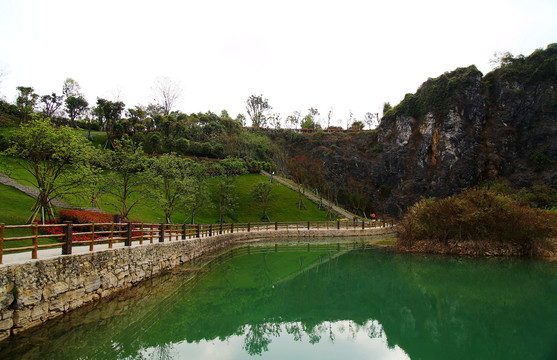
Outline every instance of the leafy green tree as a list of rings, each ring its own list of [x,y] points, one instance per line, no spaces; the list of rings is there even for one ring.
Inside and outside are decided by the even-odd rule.
[[[167,223],[172,223],[172,214],[178,209],[184,208],[186,204],[192,197],[191,184],[192,182],[188,174],[191,164],[191,160],[184,160],[171,155],[166,154],[152,160],[150,165],[148,177],[151,187],[150,196],[154,199],[156,204],[163,210],[165,217]]]
[[[54,92],[50,95],[45,95],[41,96],[40,101],[42,104],[42,112],[45,117],[52,119],[58,109],[62,106],[63,102],[63,95],[57,96]]]
[[[140,148],[124,148],[118,145],[115,150],[107,153],[107,166],[110,170],[105,173],[105,186],[106,194],[112,195],[115,200],[106,202],[115,208],[123,218],[127,218],[132,209],[137,206],[146,195],[145,186],[147,182],[146,170],[148,165],[147,160],[140,152]]]
[[[140,106],[137,106],[133,109],[128,109],[127,112],[131,130],[135,133],[137,131],[141,131],[145,128],[145,124],[144,123],[147,116],[147,112]]]
[[[237,115],[236,120],[236,121],[240,123],[243,128],[246,124],[246,119],[245,115],[244,115],[240,113],[240,114]]]
[[[101,98],[97,98],[97,107],[95,108],[95,112],[98,117],[102,127],[104,127],[105,131],[111,135],[114,131],[114,125],[118,122],[125,107],[124,103],[120,101],[115,101],[115,102]]]
[[[194,224],[197,211],[203,207],[205,209],[213,207],[207,184],[207,174],[205,171],[205,166],[201,165],[201,163],[197,163],[191,168],[190,177],[190,190],[191,195],[184,208],[188,218],[191,217],[191,224]]]
[[[16,178],[19,182],[27,183],[38,189],[38,194],[28,222],[32,222],[40,212],[44,224],[45,217],[54,218],[51,202],[53,198],[59,198],[77,193],[78,186],[82,185],[96,171],[89,161],[94,157],[94,151],[86,139],[67,127],[56,127],[49,119],[35,118],[23,125],[13,135],[14,142],[5,152],[5,154],[16,158],[17,167],[23,170],[31,175],[32,181],[25,178]]]
[[[64,82],[62,89],[62,93],[65,98],[74,97],[78,97],[82,96],[81,92],[81,88],[77,81],[71,78],[67,78]]]
[[[20,86],[16,89],[20,92],[16,100],[16,104],[24,122],[27,122],[30,118],[33,112],[39,96],[34,93],[34,89],[31,87],[26,87]]]
[[[267,209],[269,202],[273,197],[272,192],[273,188],[271,184],[267,182],[262,182],[255,184],[252,190],[251,195],[254,200],[255,201],[260,204],[262,211],[262,221],[268,221],[270,220],[267,214]]]
[[[304,117],[300,126],[303,129],[312,129],[314,130],[320,128],[320,127],[317,121],[317,117],[319,116],[319,112],[318,110],[314,108],[310,108],[309,110],[308,108],[308,114]]]
[[[385,115],[388,111],[392,109],[392,107],[390,103],[389,102],[385,102],[383,105],[383,115]]]
[[[351,124],[350,129],[355,130],[363,130],[365,125],[364,124],[362,121],[356,120],[358,121],[355,121]]]
[[[269,105],[268,99],[264,99],[262,95],[257,96],[252,94],[246,101],[246,107],[248,115],[251,118],[253,127],[265,127],[267,123],[266,112],[273,108]]]
[[[235,190],[234,181],[234,177],[230,176],[224,176],[217,180],[216,186],[216,190],[213,195],[214,201],[218,208],[219,212],[219,217],[218,221],[221,223],[223,222],[225,216],[231,219],[236,220],[235,210],[238,206],[238,197]]]
[[[70,118],[72,128],[75,127],[75,119],[82,114],[86,112],[89,104],[88,103],[83,96],[80,95],[76,96],[71,96],[65,99],[66,110]]]

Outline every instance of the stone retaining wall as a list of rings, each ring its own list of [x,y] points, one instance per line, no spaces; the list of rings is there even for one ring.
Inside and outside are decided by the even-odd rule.
[[[107,297],[113,296],[120,291],[169,269],[197,258],[205,253],[231,245],[235,242],[256,239],[306,237],[337,237],[378,235],[393,232],[393,228],[378,228],[362,230],[353,229],[343,230],[282,230],[274,231],[226,234],[207,238],[141,245],[123,248],[103,250],[84,254],[60,256],[54,259],[30,261],[24,264],[4,265],[0,267],[0,340],[42,323],[88,303]]]

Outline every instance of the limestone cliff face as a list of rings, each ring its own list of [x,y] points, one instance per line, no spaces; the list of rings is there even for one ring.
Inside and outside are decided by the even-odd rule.
[[[421,196],[447,196],[486,180],[508,180],[515,188],[541,184],[557,188],[557,173],[554,168],[557,157],[557,48],[547,48],[543,65],[547,67],[543,75],[533,76],[536,65],[528,64],[529,58],[520,59],[523,73],[516,74],[513,64],[484,76],[473,67],[460,69],[424,83],[415,95],[409,96],[399,105],[384,117],[378,132],[379,143],[383,146],[383,152],[377,160],[383,171],[387,172],[393,195],[383,206],[388,213],[397,213]],[[435,87],[441,87],[445,95],[435,99]],[[411,101],[419,104],[404,104]]]
[[[352,192],[357,192],[367,200],[367,204],[361,206],[362,211],[374,210],[392,215],[399,215],[421,197],[445,197],[488,180],[504,180],[518,188],[540,183],[557,189],[557,45],[551,45],[545,50],[538,50],[527,58],[521,57],[509,60],[506,65],[484,76],[475,67],[461,68],[425,82],[415,94],[408,94],[400,104],[385,114],[376,133],[367,135],[361,134],[323,135],[318,148],[311,140],[291,147],[291,155],[300,151],[308,154],[324,168],[324,176],[334,187],[341,188],[345,205],[355,207],[355,202],[347,204]]]

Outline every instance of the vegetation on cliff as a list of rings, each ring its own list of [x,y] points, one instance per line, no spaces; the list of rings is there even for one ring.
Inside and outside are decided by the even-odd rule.
[[[460,194],[442,199],[423,199],[410,208],[399,225],[399,235],[397,246],[399,250],[481,255],[487,254],[500,255],[535,255],[554,251],[556,246],[549,240],[557,234],[557,213],[530,207],[524,202],[495,190],[483,188],[467,190]]]

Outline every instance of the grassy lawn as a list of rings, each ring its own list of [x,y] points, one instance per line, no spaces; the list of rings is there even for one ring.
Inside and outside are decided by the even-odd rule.
[[[0,223],[3,223],[7,225],[20,225],[25,223],[30,215],[31,209],[35,202],[34,199],[19,191],[11,187],[1,184],[0,185]],[[32,235],[31,229],[5,229],[5,237],[11,237],[28,236]],[[17,241],[4,242],[4,248],[12,248],[30,246],[31,244],[31,240],[18,240]],[[41,239],[38,244],[44,244],[57,242],[49,239]]]
[[[306,198],[304,202],[306,209],[301,210],[297,208],[298,194],[294,191],[275,182],[273,186],[274,198],[270,201],[267,211],[270,221],[327,221],[327,210],[319,210],[319,206]],[[238,198],[238,207],[236,211],[236,220],[225,218],[226,222],[260,222],[262,213],[260,205],[251,199],[252,188],[256,183],[270,181],[267,177],[257,174],[237,176],[234,183]],[[10,187],[3,186],[0,195],[0,221],[9,224],[23,224],[27,219],[34,201],[30,197]],[[157,205],[148,199],[144,199],[130,213],[130,219],[147,222],[164,222],[164,214]],[[216,223],[218,218],[218,209],[214,205],[203,209],[196,214],[196,223]],[[109,204],[116,203],[115,199],[105,195],[100,202],[100,207],[104,212],[117,213],[117,209]],[[85,199],[73,196],[62,200],[78,207],[86,207],[90,206]],[[172,218],[174,223],[180,223],[185,221],[186,215],[184,211],[176,211]],[[208,191],[216,191],[216,179],[211,179]],[[8,158],[2,158],[8,165],[15,160]],[[29,176],[24,173],[15,171],[18,176]],[[134,196],[129,200],[134,200]]]

